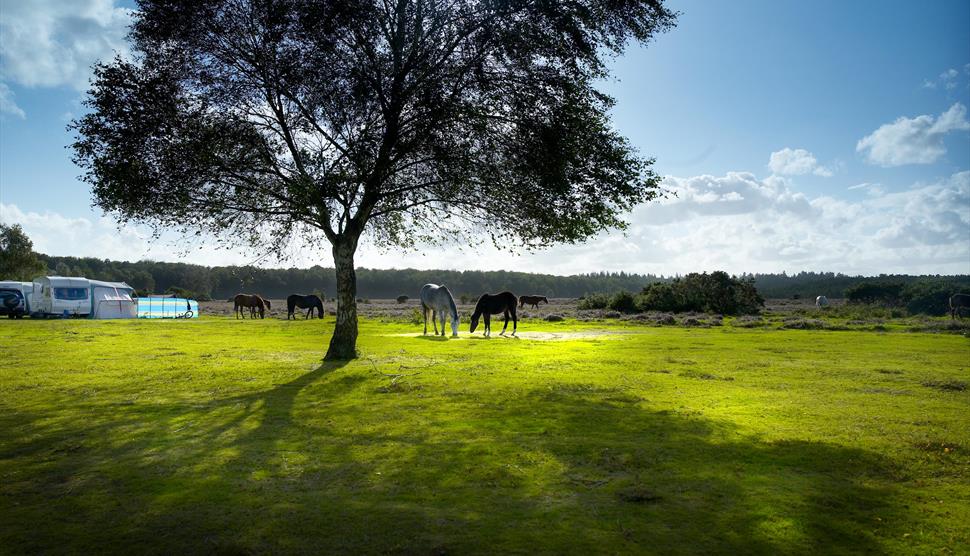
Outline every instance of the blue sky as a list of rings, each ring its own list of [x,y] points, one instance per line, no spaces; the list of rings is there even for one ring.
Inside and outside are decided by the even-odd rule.
[[[363,266],[392,267],[509,269],[561,273],[620,270],[668,274],[717,269],[732,271],[826,270],[870,274],[885,272],[970,273],[970,8],[970,2],[747,2],[671,2],[682,13],[678,27],[646,47],[635,47],[614,62],[615,77],[602,86],[617,98],[613,122],[643,154],[657,157],[656,169],[676,198],[634,210],[628,233],[605,233],[585,244],[511,257],[489,247],[471,251],[448,247],[417,254],[386,253],[366,245],[358,258]],[[247,255],[202,246],[185,253],[175,237],[152,245],[138,227],[115,228],[113,221],[90,208],[90,195],[70,160],[68,122],[78,112],[92,61],[125,49],[124,32],[131,4],[79,0],[75,2],[0,2],[0,219],[23,224],[41,252],[129,259],[185,260],[207,264],[249,262]],[[326,246],[295,246],[287,265],[331,264]]]

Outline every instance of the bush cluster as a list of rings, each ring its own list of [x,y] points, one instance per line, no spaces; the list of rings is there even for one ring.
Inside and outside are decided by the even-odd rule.
[[[652,310],[678,313],[694,311],[726,315],[757,314],[764,305],[764,300],[755,288],[753,280],[735,278],[722,271],[717,271],[710,273],[692,273],[669,282],[649,284],[637,298],[637,308],[642,311]]]
[[[578,306],[581,309],[606,309],[622,313],[633,313],[651,311],[660,311],[673,313],[692,312],[702,312],[726,315],[757,314],[765,302],[756,290],[753,280],[735,278],[721,271],[711,273],[692,273],[668,282],[660,282],[649,284],[637,296],[623,290],[612,295],[600,294],[589,294],[580,299]]]
[[[950,280],[940,279],[936,280],[925,280],[905,284],[897,281],[873,280],[860,283],[845,290],[845,297],[848,302],[856,304],[874,305],[899,309],[904,308],[910,314],[942,315],[947,313],[949,297],[955,293],[970,293],[970,288],[963,284]]]

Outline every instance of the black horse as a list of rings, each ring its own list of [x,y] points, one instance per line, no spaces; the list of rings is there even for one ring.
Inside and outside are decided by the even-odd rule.
[[[514,294],[507,291],[496,294],[483,294],[479,299],[471,319],[470,332],[474,333],[477,327],[480,317],[484,316],[484,336],[490,335],[490,315],[504,313],[505,321],[501,335],[505,334],[510,314],[513,322],[513,336],[515,335],[517,327],[517,319],[516,312],[518,300]]]
[[[287,307],[288,311],[287,320],[291,317],[295,318],[294,312],[296,307],[303,309],[309,309],[305,318],[312,318],[314,308],[318,310],[320,319],[324,318],[323,302],[320,297],[314,294],[307,295],[295,294],[287,296]]]

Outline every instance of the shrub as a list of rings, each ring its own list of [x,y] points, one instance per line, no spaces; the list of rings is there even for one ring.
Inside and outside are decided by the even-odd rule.
[[[616,311],[609,311],[604,314],[604,317],[610,319],[617,319],[621,317],[622,316],[620,312]]]
[[[625,291],[621,291],[613,295],[609,300],[607,307],[615,311],[628,314],[637,312],[637,309],[635,299],[633,295]]]
[[[666,283],[659,282],[648,285],[636,299],[636,308],[641,311],[700,312],[734,315],[743,314],[755,314],[763,307],[764,301],[755,288],[753,279],[732,277],[722,270],[711,273],[693,273]]]
[[[656,317],[655,323],[659,325],[673,325],[677,323],[673,315],[669,314],[663,314]]]
[[[565,317],[561,315],[557,314],[551,314],[544,317],[545,322],[546,321],[551,322],[560,322],[565,320]]]
[[[598,293],[600,294],[591,294],[581,298],[577,305],[579,309],[606,309],[611,299],[605,294]]]
[[[904,284],[897,282],[876,281],[861,282],[845,290],[845,298],[851,303],[880,304],[887,306],[895,306],[899,305],[901,301]]]
[[[399,304],[403,304],[407,302],[409,300],[409,296],[405,295],[399,295],[396,299],[397,303]]]

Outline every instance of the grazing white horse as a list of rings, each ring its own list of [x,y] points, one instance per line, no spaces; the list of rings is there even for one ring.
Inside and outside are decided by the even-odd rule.
[[[963,308],[970,308],[970,294],[956,293],[949,298],[949,306],[951,319],[954,319],[958,317],[962,318],[961,312]]]
[[[826,296],[817,296],[815,305],[817,309],[823,309],[821,308],[826,307],[829,305],[829,301]]]
[[[436,316],[440,316],[441,324],[441,335],[445,336],[445,327],[446,319],[450,314],[451,320],[452,336],[458,337],[459,319],[456,305],[453,297],[450,292],[444,285],[425,284],[420,291],[420,298],[424,320],[424,334],[427,334],[428,313],[431,312],[431,318],[436,337],[438,333]]]

